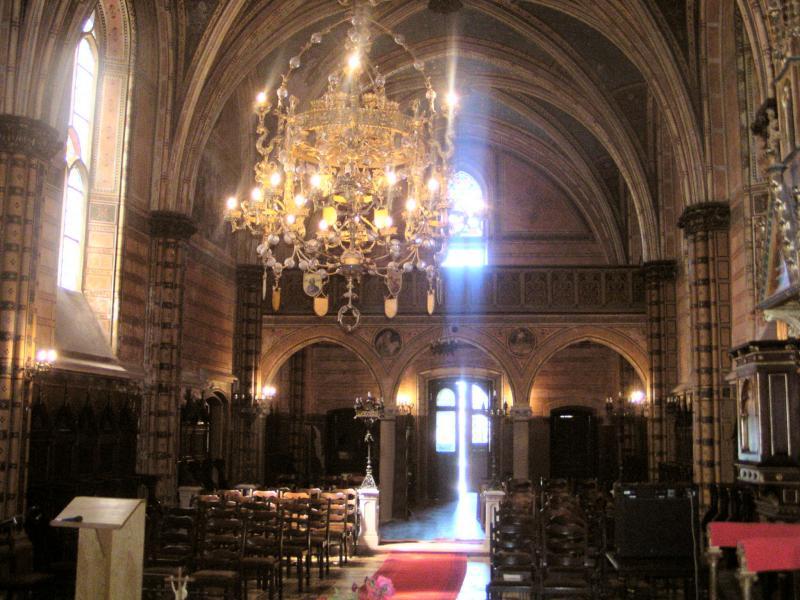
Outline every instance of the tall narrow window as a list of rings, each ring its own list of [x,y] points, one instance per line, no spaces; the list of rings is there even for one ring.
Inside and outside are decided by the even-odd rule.
[[[83,260],[85,243],[92,142],[96,99],[98,59],[95,32],[95,17],[94,12],[83,26],[83,34],[75,52],[66,156],[67,164],[63,202],[62,225],[59,258],[58,282],[61,287],[80,292],[83,278]]]
[[[450,181],[448,191],[451,207],[451,222],[453,233],[449,246],[447,256],[442,264],[446,267],[481,267],[487,265],[485,213],[485,203],[483,191],[477,180],[471,175],[464,171],[457,171]]]

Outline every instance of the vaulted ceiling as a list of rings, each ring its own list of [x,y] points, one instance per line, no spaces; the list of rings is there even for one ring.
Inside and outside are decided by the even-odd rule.
[[[562,193],[602,249],[603,263],[623,263],[630,259],[629,235],[637,236],[644,260],[658,257],[653,123],[662,122],[671,136],[679,171],[685,174],[683,185],[688,195],[702,187],[696,109],[690,8],[694,3],[648,0],[462,0],[463,8],[447,15],[432,12],[424,0],[391,0],[374,8],[375,19],[406,39],[439,90],[446,90],[452,80],[462,99],[458,129],[459,148],[468,155],[481,145],[516,158]],[[273,90],[290,57],[315,33],[345,19],[348,10],[335,0],[198,0],[184,3],[181,18],[186,96],[197,90],[186,115],[186,144],[176,157],[184,180],[194,180],[201,162],[199,153],[185,150],[206,147],[214,125],[219,135],[241,134],[240,158],[243,183],[250,179],[252,160],[252,98],[264,87]],[[420,93],[421,83],[412,66],[413,59],[386,36],[374,43],[371,57],[389,77],[389,93],[400,100]],[[303,96],[321,93],[347,25],[341,25],[339,35],[330,36],[308,56],[321,65],[301,68],[291,92]]]

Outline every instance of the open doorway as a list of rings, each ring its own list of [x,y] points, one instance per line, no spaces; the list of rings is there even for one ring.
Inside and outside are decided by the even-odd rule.
[[[441,501],[449,501],[462,494],[477,491],[479,483],[488,477],[490,428],[488,413],[492,391],[492,381],[476,378],[449,378],[429,381],[429,414],[433,416],[430,421],[433,456],[429,485],[432,498]]]
[[[431,379],[427,382],[426,454],[428,502],[414,511],[407,522],[395,522],[382,526],[381,535],[383,540],[445,540],[478,541],[484,539],[484,532],[477,518],[477,504],[480,487],[489,477],[491,429],[490,412],[494,405],[494,382],[489,378],[460,376]]]

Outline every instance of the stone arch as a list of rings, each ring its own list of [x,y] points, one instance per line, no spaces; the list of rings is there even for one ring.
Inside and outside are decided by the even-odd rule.
[[[772,89],[772,82],[774,78],[774,72],[772,64],[769,34],[767,30],[767,17],[760,2],[755,2],[744,0],[737,0],[737,5],[751,49],[758,83],[759,97],[762,102],[775,93]]]
[[[649,382],[648,357],[646,348],[624,333],[613,329],[597,326],[580,326],[572,328],[565,328],[545,339],[541,346],[537,348],[533,356],[528,360],[525,371],[525,403],[529,405],[536,378],[543,365],[547,363],[556,353],[575,343],[586,341],[590,341],[606,346],[622,356],[634,367],[646,390],[649,389]]]
[[[324,327],[300,328],[290,334],[280,338],[280,342],[273,345],[262,354],[259,361],[259,372],[261,376],[261,385],[274,379],[281,366],[296,352],[317,342],[328,342],[337,344],[351,351],[367,366],[375,380],[383,397],[387,397],[388,388],[386,382],[385,370],[378,355],[368,342],[360,338],[346,333],[336,326]]]
[[[524,388],[520,372],[517,366],[517,359],[510,353],[501,340],[475,328],[459,324],[457,333],[448,333],[451,337],[470,344],[484,352],[491,357],[501,366],[508,381],[514,402],[517,403]],[[409,344],[404,346],[400,354],[396,357],[388,374],[393,395],[397,393],[403,374],[417,356],[442,336],[442,327],[437,325],[422,332],[415,333],[413,340]]]

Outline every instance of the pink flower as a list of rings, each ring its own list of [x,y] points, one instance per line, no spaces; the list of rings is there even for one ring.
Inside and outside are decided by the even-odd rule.
[[[379,598],[391,598],[395,594],[395,590],[392,582],[389,578],[382,576],[378,576],[375,580],[375,585],[380,593]]]

